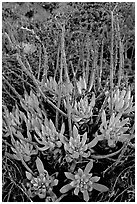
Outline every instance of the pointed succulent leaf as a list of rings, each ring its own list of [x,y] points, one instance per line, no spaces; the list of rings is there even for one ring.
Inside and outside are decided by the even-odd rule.
[[[84,174],[89,174],[89,173],[93,167],[93,160],[91,160],[86,166],[84,170]]]
[[[95,176],[91,178],[91,180],[94,184],[94,182],[98,182],[100,179],[100,177],[96,176]]]
[[[45,170],[42,162],[39,157],[37,157],[36,162],[37,169],[40,175],[42,173],[43,174]]]
[[[113,113],[110,118],[110,121],[109,126],[114,125],[115,116],[114,113]]]
[[[105,110],[103,110],[102,113],[102,124],[105,128],[106,129],[107,129],[107,125],[106,116]]]
[[[50,184],[53,186],[59,185],[58,184],[58,179],[54,179],[52,183]]]
[[[61,129],[60,134],[63,135],[65,131],[65,124],[63,123],[61,127]]]
[[[73,131],[73,136],[75,139],[78,135],[78,130],[76,126],[74,124]]]
[[[84,199],[87,203],[89,200],[89,195],[87,190],[85,190],[82,192],[83,194]]]
[[[90,149],[94,147],[94,145],[95,147],[98,142],[98,137],[96,137],[89,143],[88,144],[88,149]]]
[[[124,105],[124,99],[122,98],[120,98],[119,102],[117,102],[115,107],[118,112],[120,110],[120,108],[121,110]]]
[[[131,95],[131,93],[130,86],[129,86],[126,94],[124,100],[126,103],[129,99],[130,101]]]
[[[41,138],[41,133],[37,127],[35,127],[35,131],[40,138]]]
[[[105,192],[109,190],[108,187],[107,187],[104,185],[96,183],[93,183],[93,188],[98,191],[103,192]]]
[[[80,168],[79,167],[77,175],[81,177],[83,174],[83,170]]]
[[[92,98],[90,104],[91,107],[94,107],[95,105],[95,94],[93,92]]]
[[[68,172],[64,172],[66,177],[69,179],[74,180],[75,178],[75,177],[72,173]]]
[[[68,185],[63,186],[60,190],[61,193],[65,193],[72,189],[73,188],[70,184],[66,184]]]
[[[50,118],[49,125],[52,132],[56,132],[56,129],[51,119]]]
[[[76,187],[74,190],[74,194],[77,195],[78,195],[79,191],[79,187]]]
[[[32,176],[32,174],[31,173],[26,171],[26,176],[28,180],[31,180]]]
[[[120,119],[122,115],[122,113],[118,113],[116,117],[114,115],[114,119],[112,124],[110,125],[115,126],[120,122]]]
[[[82,137],[82,141],[81,142],[82,146],[84,146],[87,140],[87,133],[86,131]]]

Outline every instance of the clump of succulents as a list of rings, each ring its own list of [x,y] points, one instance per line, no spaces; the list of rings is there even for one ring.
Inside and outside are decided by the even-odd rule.
[[[69,191],[70,190],[74,189],[74,194],[77,195],[81,192],[85,201],[89,201],[89,196],[90,192],[94,189],[101,192],[105,192],[108,191],[108,188],[105,186],[101,184],[97,183],[99,181],[100,177],[96,176],[93,176],[92,172],[91,174],[90,172],[93,166],[93,160],[91,160],[86,166],[84,170],[84,171],[80,168],[79,167],[78,171],[73,174],[69,172],[65,172],[65,176],[72,181],[68,184],[67,184],[60,189],[61,194],[62,193],[65,193]]]

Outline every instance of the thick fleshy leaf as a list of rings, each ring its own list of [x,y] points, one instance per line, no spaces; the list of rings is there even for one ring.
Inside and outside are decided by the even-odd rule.
[[[75,174],[75,178],[77,175],[80,176],[80,178],[83,174],[83,170],[80,168],[79,167],[78,172],[76,176]]]
[[[86,166],[84,170],[84,174],[88,174],[90,172],[93,167],[93,160],[91,160]]]
[[[74,190],[74,194],[77,195],[78,195],[79,191],[79,187],[76,187]]]
[[[70,184],[66,184],[68,185],[63,186],[60,190],[61,193],[65,193],[72,189],[73,188]]]
[[[43,174],[45,170],[44,171],[44,167],[42,161],[41,162],[40,158],[37,157],[36,162],[37,169],[40,175],[42,173]]]
[[[98,137],[95,137],[91,142],[86,145],[88,145],[88,149],[93,148],[95,145],[96,147],[96,145],[98,142]]]
[[[90,104],[91,107],[94,107],[95,105],[95,94],[93,92],[92,98]]]
[[[32,174],[31,173],[26,171],[26,176],[28,180],[31,180],[32,176]]]
[[[120,114],[117,114],[116,118],[114,115],[114,120],[112,124],[110,125],[115,126],[118,122],[119,124],[119,121],[122,115],[122,113],[118,113]]]
[[[120,100],[117,104],[116,102],[116,106],[115,106],[117,111],[119,111],[124,105],[124,99],[122,98],[120,98]]]
[[[82,146],[84,146],[87,140],[87,133],[86,131],[82,137],[82,141],[81,142]]]
[[[61,129],[60,134],[63,135],[65,131],[65,124],[63,123],[61,127]]]
[[[87,203],[89,200],[89,195],[87,190],[85,190],[82,192],[83,194],[84,199]]]
[[[37,133],[40,138],[41,138],[41,133],[37,127],[34,128],[36,133]]]
[[[107,187],[104,185],[96,183],[93,183],[93,188],[98,191],[103,192],[105,192],[109,190],[108,187]]]
[[[76,126],[74,124],[73,131],[73,137],[76,138],[77,138],[78,134],[78,130]]]
[[[91,178],[91,180],[94,184],[94,182],[98,182],[100,179],[100,177],[96,176],[95,176]]]
[[[56,179],[54,180],[52,185],[55,186],[58,184],[58,179]]]
[[[110,121],[109,126],[114,125],[114,121],[115,117],[114,113],[113,113],[110,118]]]
[[[75,187],[77,185],[77,181],[75,177],[75,180],[71,181],[69,184],[73,187]]]
[[[50,130],[51,128],[52,132],[56,132],[56,129],[51,119],[49,122]]]
[[[125,103],[126,102],[130,99],[131,95],[130,87],[129,85],[128,90],[124,99]]]
[[[102,124],[105,128],[106,130],[107,128],[106,115],[105,110],[104,109],[102,112]]]
[[[64,172],[65,176],[69,179],[74,180],[75,178],[75,177],[72,173],[68,172]]]

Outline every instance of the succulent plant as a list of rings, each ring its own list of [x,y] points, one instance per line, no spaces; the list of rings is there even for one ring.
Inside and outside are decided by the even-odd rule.
[[[130,138],[130,134],[126,134],[126,132],[129,128],[128,126],[124,126],[128,124],[128,122],[129,118],[123,119],[125,120],[120,120],[122,113],[120,113],[116,115],[113,113],[109,120],[110,121],[106,120],[106,114],[104,110],[103,109],[102,116],[102,123],[100,127],[100,131],[102,134],[97,138],[100,140],[106,139],[108,142],[108,146],[111,147],[115,147],[117,142],[123,142]]]
[[[62,187],[60,190],[61,193],[65,193],[72,189],[74,189],[74,194],[77,195],[81,192],[83,193],[83,197],[85,201],[89,201],[89,193],[94,189],[98,191],[103,192],[108,191],[108,188],[106,186],[96,183],[99,181],[100,177],[96,176],[93,176],[92,172],[91,174],[90,172],[93,166],[93,160],[91,160],[86,166],[84,170],[84,171],[80,168],[79,167],[78,171],[73,174],[69,172],[65,172],[65,176],[69,179],[71,180],[71,182]]]
[[[56,186],[58,184],[58,180],[51,176],[49,176],[48,172],[45,170],[42,162],[38,157],[36,161],[36,165],[39,175],[36,177],[34,177],[31,173],[26,171],[26,176],[29,181],[28,183],[27,181],[28,193],[30,197],[33,197],[37,195],[42,199],[46,197],[47,196],[53,196],[53,186]]]
[[[67,162],[70,162],[75,159],[79,159],[83,157],[87,158],[88,157],[90,156],[90,151],[87,150],[89,150],[96,145],[98,141],[97,137],[94,138],[91,142],[87,144],[86,141],[87,143],[87,133],[86,131],[83,135],[79,135],[78,132],[78,130],[75,125],[73,128],[73,135],[74,136],[70,137],[69,141],[66,141],[66,139],[64,139],[63,135],[60,135],[60,138],[63,144],[64,144],[64,148],[66,152],[66,158]]]
[[[17,140],[16,139],[15,143],[13,143],[13,146],[15,147],[11,147],[11,148],[14,153],[13,155],[16,160],[21,160],[22,157],[26,162],[30,161],[32,155],[36,155],[38,152],[36,148],[35,150],[33,144],[31,144],[28,142],[23,140],[24,138],[22,134],[18,131],[17,130],[17,135],[21,138],[23,139]]]
[[[35,132],[36,130],[37,136],[36,134],[34,135],[36,140],[38,143],[39,144],[44,146],[42,147],[37,146],[40,151],[44,151],[48,149],[52,150],[53,149],[56,147],[60,148],[62,145],[62,141],[61,143],[59,135],[60,133],[57,132],[55,127],[51,119],[49,122],[45,117],[45,121],[43,126],[43,124],[41,124],[41,129],[43,130],[38,129],[38,127],[35,127]],[[61,130],[61,134],[63,134],[64,134],[63,129]]]
[[[91,118],[93,114],[92,112],[93,110],[94,105],[95,107],[95,95],[93,92],[93,95],[91,99],[91,101],[89,104],[88,98],[86,95],[83,99],[82,97],[79,102],[75,101],[74,106],[74,108],[72,108],[72,117],[73,121],[78,122],[82,120],[85,121],[82,119],[89,119]]]
[[[135,107],[133,105],[133,96],[131,96],[131,92],[130,87],[129,85],[128,90],[122,89],[124,90],[120,91],[119,88],[114,92],[113,96],[114,110],[117,112],[127,114],[133,111],[134,111]],[[108,99],[108,103],[110,104],[110,96]]]

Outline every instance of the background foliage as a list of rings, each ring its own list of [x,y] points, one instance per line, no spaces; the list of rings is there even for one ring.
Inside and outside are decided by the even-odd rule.
[[[43,88],[42,91],[48,99],[39,96],[40,93],[36,81],[41,86],[49,80],[49,77],[53,77],[58,82],[63,81],[67,81],[67,75],[63,66],[67,65],[69,80],[75,85],[75,80],[79,80],[81,75],[86,81],[86,90],[83,95],[77,89],[74,94],[74,98],[78,101],[88,92],[90,100],[94,93],[96,98],[92,121],[86,120],[77,124],[79,130],[79,134],[83,135],[87,130],[89,139],[89,135],[94,135],[101,125],[101,121],[99,117],[99,111],[103,106],[104,100],[108,91],[112,92],[114,88],[126,89],[130,86],[134,104],[135,85],[135,4],[131,2],[113,3],[115,2],[59,2],[3,2],[2,5],[2,55],[2,69],[3,81],[2,91],[3,109],[13,113],[17,110],[24,112],[21,102],[25,95],[29,97],[33,91],[39,102],[38,108],[45,113],[47,118],[52,120],[56,127],[57,131],[61,130],[62,121],[65,123],[65,135],[68,137],[72,130],[71,124],[67,120],[54,106],[55,105],[69,117],[69,112],[59,99],[49,91]],[[111,190],[107,193],[91,192],[90,201],[122,201],[127,202],[134,201],[134,137],[130,145],[125,147],[118,157],[99,159],[95,159],[93,173],[100,175],[98,169],[101,169],[101,181]],[[6,136],[7,130],[5,120],[3,122],[3,201],[35,201],[35,199],[40,202],[40,198],[31,198],[26,192],[24,181],[26,168],[22,165],[21,161],[17,161],[9,156],[11,152],[12,141]],[[39,153],[41,160],[47,162],[46,170],[53,173],[62,171],[58,176],[58,180],[65,180],[66,178],[63,172],[67,172],[70,166],[65,167],[64,157],[65,153],[61,148],[53,152],[48,150],[47,156]],[[134,134],[134,114],[132,112],[121,117],[129,119],[129,132]],[[109,148],[102,148],[102,142],[101,147],[97,146],[93,151],[103,154],[111,154],[113,151]],[[64,183],[59,182],[58,187],[54,187],[57,197],[61,196],[58,190]],[[83,201],[82,194],[78,197],[73,194],[72,201]],[[64,198],[60,198],[61,201],[71,201],[70,192]],[[34,162],[36,159],[34,154],[29,166],[33,163],[32,170],[36,169]],[[111,115],[111,107],[106,107],[106,111],[107,117]],[[22,123],[23,136],[27,130],[25,122]],[[83,168],[86,164],[80,163],[77,168]],[[26,66],[29,71],[24,71],[22,65]],[[116,151],[122,146],[117,145],[114,150]],[[62,31],[65,24],[65,32]],[[64,40],[64,50],[63,47],[63,38]],[[61,162],[54,163],[56,160]],[[61,69],[63,72],[61,76]],[[5,118],[5,111],[3,115]]]

